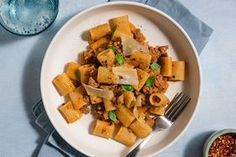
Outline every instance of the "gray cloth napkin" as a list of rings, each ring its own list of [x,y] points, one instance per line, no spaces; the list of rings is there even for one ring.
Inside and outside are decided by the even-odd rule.
[[[209,38],[214,30],[196,17],[185,7],[177,0],[129,0],[131,1],[143,3],[151,6],[163,11],[170,16],[180,24],[188,34],[192,40],[199,53],[199,55],[207,43]],[[84,157],[87,156],[77,151],[64,141],[56,131],[50,122],[44,109],[41,99],[33,108],[33,113],[35,117],[34,121],[37,126],[44,130],[47,135],[42,145],[36,150],[39,157],[64,157],[62,156],[69,157]],[[117,1],[115,0],[109,0],[112,1]]]

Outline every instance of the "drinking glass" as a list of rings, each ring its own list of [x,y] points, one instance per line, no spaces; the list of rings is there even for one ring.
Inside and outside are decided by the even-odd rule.
[[[19,35],[32,35],[37,34],[41,32],[50,26],[54,21],[58,13],[58,10],[59,0],[0,0],[0,24],[7,30],[12,33]]]

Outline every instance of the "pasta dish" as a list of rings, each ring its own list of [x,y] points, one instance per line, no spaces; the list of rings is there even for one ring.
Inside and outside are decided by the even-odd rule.
[[[159,116],[164,115],[165,110],[169,103],[169,99],[165,94],[169,86],[168,81],[183,81],[185,78],[185,62],[173,60],[168,54],[168,45],[158,46],[153,46],[149,45],[142,31],[129,21],[128,15],[112,18],[107,23],[101,24],[88,30],[90,38],[88,42],[89,44],[87,50],[79,54],[79,60],[76,62],[70,62],[66,65],[64,73],[58,75],[54,78],[53,83],[60,95],[65,97],[66,102],[57,109],[68,123],[73,123],[89,112],[94,116],[94,123],[91,134],[108,139],[113,139],[129,147],[133,145],[138,138],[143,138],[149,135],[155,126],[155,119]]]

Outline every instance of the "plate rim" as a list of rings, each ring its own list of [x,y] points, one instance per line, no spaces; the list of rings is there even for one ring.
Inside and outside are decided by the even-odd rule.
[[[191,47],[194,53],[194,57],[195,57],[199,74],[199,91],[197,94],[197,98],[195,107],[191,116],[189,120],[180,133],[169,143],[161,149],[159,151],[155,151],[149,155],[147,156],[152,156],[157,155],[169,148],[172,145],[184,134],[192,122],[193,118],[194,118],[199,107],[200,101],[201,101],[202,85],[202,73],[200,61],[199,56],[197,52],[197,50],[191,39],[184,29],[183,29],[181,25],[177,23],[174,19],[162,11],[158,9],[142,3],[136,2],[122,1],[119,1],[115,2],[107,2],[90,7],[83,10],[79,12],[74,15],[65,23],[63,25],[56,34],[51,41],[44,55],[40,74],[40,91],[43,104],[47,115],[50,121],[57,132],[66,142],[76,150],[85,155],[90,155],[90,153],[86,151],[82,150],[76,149],[76,146],[71,142],[66,137],[63,133],[58,131],[59,130],[57,126],[55,121],[49,116],[50,114],[49,108],[45,104],[43,81],[45,68],[46,64],[46,59],[48,55],[49,50],[58,38],[58,37],[65,28],[77,18],[82,15],[95,9],[97,9],[101,7],[106,7],[118,5],[130,5],[136,7],[141,7],[155,12],[159,14],[164,17],[175,25],[183,34],[187,40]]]

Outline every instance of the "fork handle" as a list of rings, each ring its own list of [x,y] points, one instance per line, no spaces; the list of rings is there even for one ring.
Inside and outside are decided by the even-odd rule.
[[[141,141],[136,145],[135,145],[134,149],[133,149],[124,157],[136,157],[138,153],[144,146],[151,138],[153,134],[151,134],[143,140],[139,140]]]

